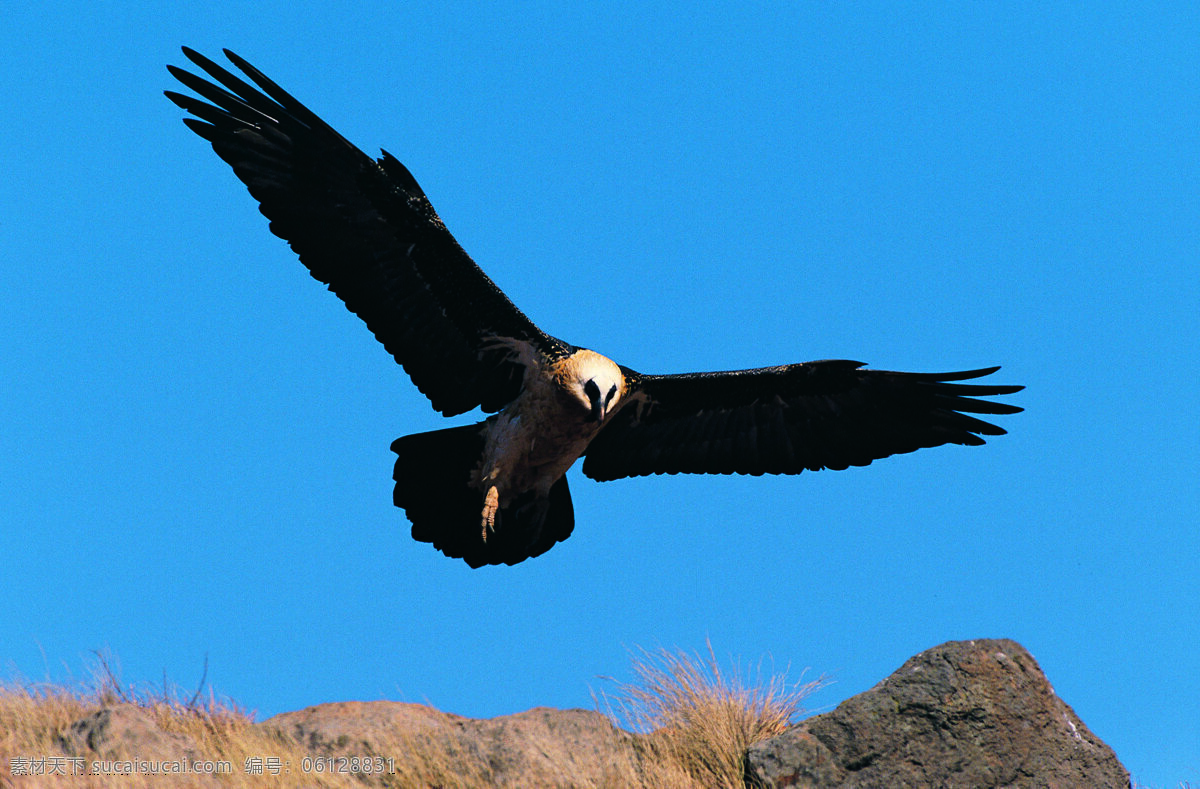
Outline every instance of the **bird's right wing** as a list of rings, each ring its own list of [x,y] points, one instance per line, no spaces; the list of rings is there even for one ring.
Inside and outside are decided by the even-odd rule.
[[[990,374],[999,368],[937,374],[909,373],[863,369],[859,361],[831,360],[738,371],[653,376],[624,371],[631,389],[627,404],[604,426],[585,452],[584,474],[599,481],[658,473],[797,474],[804,470],[835,469],[866,465],[882,457],[945,444],[983,445],[981,435],[1002,435],[1005,430],[968,414],[1012,414],[1022,408],[978,398],[1019,392],[1021,386],[957,383]]]
[[[438,410],[449,416],[479,407],[496,412],[519,394],[524,368],[521,355],[531,351],[555,358],[570,352],[569,346],[541,332],[476,265],[447,230],[411,173],[388,152],[375,162],[241,57],[227,50],[225,54],[253,82],[254,86],[186,47],[183,53],[216,83],[169,65],[171,74],[208,102],[169,91],[165,95],[193,116],[183,122],[212,145],[258,201],[273,233],[289,242],[313,277],[328,285],[366,324]]]

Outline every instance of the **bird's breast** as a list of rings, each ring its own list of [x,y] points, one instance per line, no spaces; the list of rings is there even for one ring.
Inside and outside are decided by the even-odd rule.
[[[582,454],[600,427],[550,387],[535,387],[528,388],[519,398],[490,420],[477,485],[482,491],[495,484],[500,490],[502,502],[528,490],[539,489],[545,492],[559,479]]]

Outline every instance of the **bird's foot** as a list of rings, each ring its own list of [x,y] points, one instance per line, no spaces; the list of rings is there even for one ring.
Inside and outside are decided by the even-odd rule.
[[[485,496],[484,506],[481,519],[482,537],[483,542],[487,541],[489,532],[495,531],[496,520],[499,509],[499,496],[498,487],[494,486],[490,486]]]

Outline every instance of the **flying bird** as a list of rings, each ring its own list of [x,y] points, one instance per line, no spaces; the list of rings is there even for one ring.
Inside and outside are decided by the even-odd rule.
[[[379,159],[370,158],[253,66],[227,49],[225,54],[250,82],[186,47],[182,52],[213,81],[169,65],[169,72],[201,99],[166,90],[166,96],[190,115],[183,122],[232,167],[270,221],[270,231],[288,242],[310,272],[359,316],[437,410],[448,417],[478,408],[492,415],[475,424],[405,436],[394,441],[394,502],[410,519],[412,537],[472,566],[515,563],[540,555],[572,533],[575,517],[565,472],[582,456],[584,475],[599,481],[654,474],[786,474],[866,465],[879,458],[945,444],[977,445],[1006,431],[970,414],[999,415],[1021,412],[1019,407],[980,398],[1015,393],[1021,386],[961,383],[993,374],[999,367],[947,373],[912,373],[867,369],[858,361],[826,360],[735,371],[646,375],[544,333],[513,304],[457,243],[408,169],[385,150]]]

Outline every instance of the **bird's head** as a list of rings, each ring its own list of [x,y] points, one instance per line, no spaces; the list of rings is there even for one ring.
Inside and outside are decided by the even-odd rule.
[[[625,380],[620,368],[610,359],[592,351],[584,349],[578,351],[567,360],[565,385],[570,396],[586,408],[590,421],[601,422],[615,409],[624,391]]]

